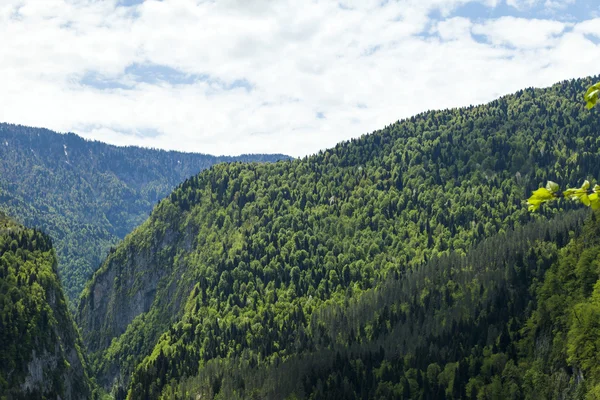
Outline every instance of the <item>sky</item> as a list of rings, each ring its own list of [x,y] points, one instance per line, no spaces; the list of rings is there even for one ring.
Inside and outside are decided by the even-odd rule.
[[[46,128],[118,145],[130,145],[223,155],[247,153],[282,153],[297,157],[305,156],[427,110],[481,104],[526,87],[545,87],[561,80],[600,74],[600,2],[596,0],[334,0],[0,0],[0,121]]]

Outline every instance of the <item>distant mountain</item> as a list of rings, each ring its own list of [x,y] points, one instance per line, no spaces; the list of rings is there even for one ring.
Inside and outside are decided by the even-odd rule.
[[[267,162],[289,158],[283,155],[244,155],[236,157],[225,157],[133,147],[118,147],[99,142],[86,140],[74,134],[59,134],[48,130],[8,124],[0,124],[0,209],[26,225],[39,228],[50,235],[54,241],[59,262],[59,273],[69,298],[75,302],[87,280],[106,255],[110,246],[114,245],[135,227],[145,220],[153,206],[183,180],[219,162],[243,161],[248,162]]]
[[[57,264],[50,237],[36,230],[24,228],[0,213],[0,399],[82,399],[91,398],[92,390],[79,333],[70,315],[57,273]]]
[[[553,334],[531,331],[529,346],[520,340],[525,328],[539,326],[530,322],[540,298],[552,302],[551,293],[540,297],[536,291],[562,255],[570,237],[577,236],[587,212],[572,213],[573,202],[532,216],[523,201],[549,178],[573,186],[588,178],[600,178],[600,150],[598,113],[586,110],[581,98],[592,79],[565,81],[546,89],[526,89],[481,106],[423,113],[310,157],[269,164],[219,164],[185,181],[155,207],[149,218],[112,251],[83,292],[77,316],[99,384],[116,389],[117,399],[192,398],[416,398],[500,398],[497,393],[513,393],[513,398],[535,398],[535,394],[565,385],[583,393],[582,380],[594,384],[596,371],[577,360],[589,361],[589,354],[568,358],[564,353],[552,355],[557,364],[543,365]],[[598,273],[585,262],[582,270],[589,288],[598,280]],[[553,319],[540,306],[545,322]],[[554,348],[564,351],[564,342]]]

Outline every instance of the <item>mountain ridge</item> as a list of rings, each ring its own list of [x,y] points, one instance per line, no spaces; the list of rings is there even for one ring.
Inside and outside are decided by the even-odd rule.
[[[222,154],[218,155],[214,154],[190,151],[166,149],[139,145],[123,145],[115,144],[92,138],[87,138],[72,131],[60,132],[41,126],[33,126],[16,123],[4,122],[0,122],[0,127],[7,128],[13,128],[40,131],[47,134],[66,136],[73,136],[86,142],[108,146],[114,148],[149,150],[158,152],[175,153],[189,155],[194,155],[205,156],[213,158],[233,160],[240,157],[251,156],[268,156],[281,157],[282,159],[293,158],[293,157],[279,153],[243,153],[235,155],[227,154]]]
[[[100,263],[108,250],[145,219],[154,204],[186,178],[217,162],[237,160],[252,161],[274,161],[286,155],[244,155],[236,157],[219,157],[202,154],[146,149],[134,146],[120,147],[82,138],[72,133],[61,134],[45,129],[9,124],[0,124],[0,208],[26,225],[39,227],[54,238],[59,261],[59,272],[71,303],[76,303],[86,280]]]
[[[203,365],[218,360],[243,358],[266,368],[295,354],[315,308],[328,302],[343,302],[377,286],[390,274],[400,275],[432,258],[452,252],[462,254],[482,239],[561,212],[549,209],[543,217],[530,216],[523,204],[528,192],[551,179],[572,182],[600,174],[600,152],[593,136],[597,130],[596,115],[583,109],[579,99],[590,78],[562,82],[546,89],[524,89],[484,105],[424,113],[302,159],[266,164],[224,164],[215,166],[185,181],[155,207],[149,219],[124,241],[97,272],[84,293],[77,317],[101,383],[110,387],[115,383],[133,398],[154,397],[175,388],[169,382],[202,372]],[[128,315],[130,299],[149,295],[143,308]],[[101,313],[93,311],[100,300],[106,306]],[[576,206],[562,202],[562,209],[568,210]],[[147,279],[160,271],[159,279]]]

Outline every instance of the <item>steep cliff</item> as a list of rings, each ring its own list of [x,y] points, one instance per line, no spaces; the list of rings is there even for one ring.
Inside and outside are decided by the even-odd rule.
[[[57,273],[57,262],[50,238],[37,230],[24,228],[0,213],[0,345],[0,393],[10,399],[54,398],[75,399],[91,398],[91,388],[80,336],[71,318]]]
[[[78,324],[82,328],[84,339],[95,363],[99,383],[108,388],[115,380],[126,379],[127,373],[153,345],[156,339],[182,312],[182,305],[193,286],[190,276],[191,267],[182,256],[192,250],[198,227],[185,221],[170,202],[161,202],[148,220],[126,237],[122,243],[110,252],[106,260],[83,292],[78,312]],[[121,348],[129,347],[128,353],[130,357],[123,359],[117,358]]]
[[[424,113],[304,159],[266,164],[219,164],[187,180],[156,206],[148,220],[125,239],[108,258],[84,292],[77,317],[101,384],[109,386],[116,384],[132,398],[158,398],[186,378],[219,375],[227,363],[265,371],[304,351],[333,350],[338,339],[348,347],[359,338],[378,352],[374,324],[366,323],[360,330],[327,337],[323,323],[336,313],[318,318],[318,312],[359,301],[361,295],[381,287],[387,279],[398,279],[426,265],[429,260],[450,255],[460,260],[477,242],[533,222],[523,202],[530,191],[556,176],[571,184],[600,174],[600,144],[597,140],[597,120],[579,101],[590,79],[564,82],[547,89],[526,89],[481,106]],[[412,296],[410,303],[391,303],[398,313],[411,314],[410,308],[419,305],[417,319],[439,309],[440,301],[455,302],[453,288],[446,288],[429,308],[430,280],[451,279],[459,265],[448,267],[447,276],[424,277],[424,288]],[[495,292],[493,278],[480,285],[477,275],[468,287],[469,298]],[[219,376],[207,383],[213,395],[220,393],[221,383]],[[379,329],[389,332],[388,316],[377,315]],[[401,361],[410,345],[396,347]],[[461,323],[473,323],[466,310]],[[500,259],[491,247],[487,256]],[[565,210],[576,206],[570,203],[560,203]],[[247,384],[235,381],[236,389]],[[503,299],[493,296],[492,304]]]
[[[227,157],[132,147],[118,147],[99,142],[86,140],[74,134],[59,134],[48,130],[0,123],[0,208],[23,224],[40,228],[53,238],[58,259],[60,277],[69,300],[76,303],[85,283],[106,256],[108,249],[145,220],[154,205],[185,179],[216,163],[231,161],[274,161],[286,157],[282,155],[246,155]]]

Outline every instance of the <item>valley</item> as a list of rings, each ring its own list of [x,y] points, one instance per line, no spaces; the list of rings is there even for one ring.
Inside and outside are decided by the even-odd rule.
[[[564,81],[543,89],[527,88],[480,106],[424,112],[299,160],[274,154],[204,161],[198,155],[113,147],[23,127],[0,125],[10,148],[27,149],[42,132],[53,157],[2,151],[0,209],[40,231],[25,228],[4,215],[0,221],[2,323],[3,343],[11,344],[0,381],[1,388],[31,388],[66,398],[162,399],[255,399],[404,398],[408,399],[593,398],[600,392],[600,361],[594,347],[600,342],[600,273],[596,262],[600,246],[599,214],[564,198],[531,214],[524,199],[550,179],[573,185],[600,177],[600,148],[597,110],[583,107],[581,96],[598,77]],[[75,381],[65,386],[35,386],[25,366],[39,359],[42,350],[53,356],[50,364],[38,368]],[[57,276],[61,275],[66,294],[82,286],[87,270],[90,276],[75,307],[69,310]],[[15,351],[14,342],[23,334],[31,345]],[[81,172],[84,159],[95,159],[93,167]],[[24,301],[26,291],[36,292],[33,304]],[[32,172],[23,180],[16,179],[18,169]],[[71,194],[60,190],[70,178]],[[27,327],[15,321],[41,321]],[[90,261],[78,262],[75,252]],[[6,398],[22,398],[14,391]],[[92,260],[102,260],[94,271]]]

